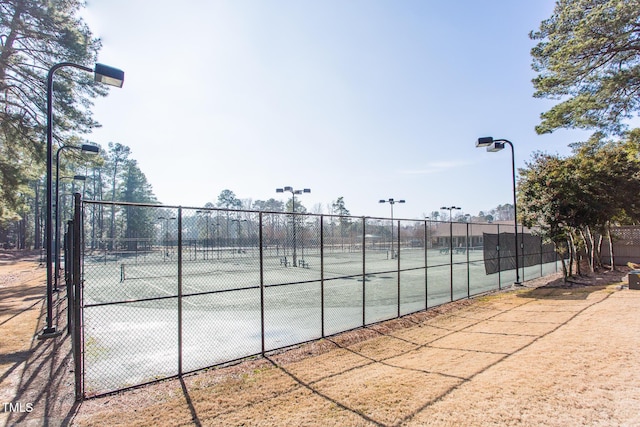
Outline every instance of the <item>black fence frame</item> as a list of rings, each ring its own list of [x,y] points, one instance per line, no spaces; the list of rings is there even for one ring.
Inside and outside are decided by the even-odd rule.
[[[466,236],[453,236],[453,223],[436,221],[363,217],[342,217],[331,215],[196,208],[142,204],[83,201],[78,193],[74,198],[74,220],[69,221],[65,238],[65,265],[69,306],[69,331],[72,335],[75,372],[75,393],[77,399],[109,393],[164,379],[181,376],[195,370],[185,370],[183,366],[183,299],[187,297],[250,289],[240,288],[187,294],[183,294],[183,269],[185,254],[198,258],[197,239],[193,250],[194,243],[184,237],[184,210],[230,215],[250,215],[258,218],[257,232],[252,236],[248,232],[245,240],[237,233],[237,251],[248,248],[257,250],[259,263],[259,286],[250,288],[260,290],[261,351],[244,355],[238,359],[227,360],[199,368],[194,371],[221,365],[276,350],[377,323],[394,317],[371,321],[366,319],[366,277],[373,273],[367,270],[367,245],[371,245],[372,236],[368,234],[368,223],[375,222],[383,229],[392,224],[392,231],[388,238],[378,244],[386,249],[387,259],[394,260],[393,268],[372,272],[376,274],[395,274],[397,278],[397,307],[395,318],[429,309],[439,304],[429,306],[429,269],[449,266],[450,297],[445,303],[500,289],[503,285],[500,268],[494,289],[478,291],[472,282],[470,272],[470,244],[476,235],[469,235],[469,228],[484,225],[475,223],[466,225]],[[111,210],[133,207],[176,210],[177,236],[169,243],[168,234],[166,230],[164,251],[174,241],[177,258],[177,295],[87,304],[83,300],[83,290],[87,279],[83,273],[83,266],[88,252],[85,219],[85,212],[88,207]],[[177,374],[157,377],[150,381],[86,392],[84,373],[86,368],[85,333],[83,322],[85,309],[105,305],[129,304],[133,302],[157,301],[175,299],[177,303]],[[299,285],[302,281],[265,284],[265,252],[275,250],[267,244],[265,220],[266,215],[289,219],[295,234],[296,224],[316,220],[318,224],[317,245],[320,262],[319,278],[312,282],[319,282],[321,289],[321,330],[319,336],[311,339],[270,348],[265,342],[265,289],[274,286]],[[362,278],[362,315],[361,324],[327,334],[325,330],[325,283],[335,279],[356,278]],[[329,277],[325,274],[325,254],[337,249],[325,242],[327,220],[336,223],[359,221],[362,227],[353,227],[361,233],[355,241],[351,236],[346,243],[342,232],[341,250],[345,252],[345,244],[362,254],[362,272]],[[402,273],[424,269],[425,285],[425,295],[424,308],[411,312],[401,312]],[[430,234],[433,224],[448,224],[451,231],[448,237],[449,247],[433,247],[435,240]],[[454,296],[454,269],[465,265],[467,272],[467,287],[465,296]],[[417,248],[424,251],[424,264],[412,267],[402,267],[404,251]],[[429,264],[428,254],[430,249],[443,250],[448,249],[449,263]],[[403,236],[403,224],[423,224],[423,236]],[[105,263],[111,258],[118,262],[118,245],[113,239],[111,249],[104,248]],[[499,237],[502,230],[512,230],[514,225],[483,224],[495,228]],[[498,266],[506,258],[513,258],[512,253],[501,256],[499,244],[496,253]],[[540,273],[539,277],[543,275],[543,261],[545,250],[540,242]],[[466,242],[466,248],[454,247],[453,240],[463,238]],[[207,223],[207,235],[203,246],[210,247],[212,242]],[[521,267],[524,275],[524,258],[535,254],[521,252]],[[454,251],[462,251],[465,256],[454,261]],[[293,238],[294,263],[300,263],[300,258],[296,259],[296,242]],[[283,268],[290,267],[286,255]],[[231,240],[227,234],[226,248]],[[338,245],[333,237],[331,245]],[[554,258],[556,272],[558,259]],[[150,241],[148,248],[155,247]],[[210,256],[208,249],[205,256]]]

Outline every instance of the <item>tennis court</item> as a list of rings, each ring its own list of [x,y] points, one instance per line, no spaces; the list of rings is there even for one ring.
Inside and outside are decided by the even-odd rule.
[[[140,251],[93,250],[85,246],[83,260],[83,293],[84,395],[96,395],[194,371],[306,342],[508,286],[515,281],[515,270],[486,274],[484,250],[467,245],[465,250],[443,250],[427,233],[430,229],[425,221],[399,221],[392,251],[390,242],[365,236],[383,235],[382,231],[390,222],[379,221],[375,228],[367,224],[347,239],[340,235],[340,244],[328,238],[326,224],[330,219],[323,216],[307,216],[298,226],[295,246],[291,234],[275,238],[252,241],[249,237],[229,247],[209,239],[201,242],[176,239],[175,244],[167,239],[167,231],[159,228],[158,237]],[[519,272],[526,279],[556,272],[556,261],[523,267]],[[260,214],[255,228],[266,230],[266,222]],[[427,237],[416,243],[416,229]],[[449,245],[453,246],[454,236],[450,236]]]

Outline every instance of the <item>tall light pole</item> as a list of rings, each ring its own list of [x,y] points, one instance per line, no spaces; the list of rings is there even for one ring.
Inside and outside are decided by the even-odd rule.
[[[461,207],[453,206],[449,207],[442,207],[439,209],[444,210],[448,210],[449,212],[449,221],[451,224],[452,220],[452,210],[461,210]]]
[[[471,242],[470,246],[470,250],[473,250],[474,246],[474,241],[473,228],[473,216],[469,215],[471,214],[466,214],[465,216],[467,220],[467,221],[470,225],[469,226],[470,242]]]
[[[442,210],[448,210],[449,212],[450,232],[450,250],[452,256],[453,246],[453,238],[452,217],[452,210],[461,210],[461,207],[454,206],[446,207],[447,206],[439,208]]]
[[[86,144],[82,144],[80,147],[71,145],[62,146],[56,150],[56,166],[55,189],[55,246],[54,250],[55,254],[55,265],[54,286],[54,290],[57,290],[58,286],[58,282],[60,261],[60,247],[59,224],[59,178],[60,166],[59,161],[61,152],[66,149],[73,149],[78,150],[84,153],[97,154],[99,153],[99,147],[94,145]],[[82,176],[83,181],[86,177]],[[78,179],[76,176],[74,179]]]
[[[46,325],[40,337],[46,338],[58,335],[62,332],[56,330],[52,323],[53,297],[53,264],[52,260],[53,252],[53,232],[52,215],[53,175],[52,171],[53,167],[53,104],[52,100],[53,96],[53,78],[56,71],[61,68],[66,67],[76,68],[86,72],[93,72],[95,81],[118,87],[122,87],[124,80],[124,71],[107,66],[103,64],[96,64],[94,69],[77,64],[68,62],[54,64],[49,70],[47,77],[47,131],[46,135],[47,145],[47,193],[46,234],[47,293],[47,306]]]
[[[199,214],[204,214],[206,217],[206,242],[207,246],[205,249],[205,259],[208,259],[209,245],[210,247],[209,236],[209,222],[210,216],[212,212],[208,210],[197,210],[196,213]]]
[[[166,259],[168,256],[168,247],[169,233],[168,229],[169,223],[170,220],[174,220],[177,218],[175,217],[167,217],[161,216],[157,218],[159,219],[157,220],[165,221],[165,250],[163,255],[163,259],[167,260]]]
[[[295,190],[290,186],[284,186],[286,187],[276,189],[276,193],[291,192],[292,196],[292,211],[293,233],[293,261],[292,265],[297,268],[296,240],[296,228],[295,221],[296,223],[295,212],[295,195],[298,194],[309,193],[312,191],[309,189]]]
[[[407,201],[403,200],[395,200],[394,198],[390,198],[386,200],[379,200],[379,203],[388,203],[390,204],[391,212],[391,255],[392,259],[396,259],[396,255],[394,249],[394,227],[393,220],[394,216],[393,211],[393,205],[396,203],[404,203]]]
[[[449,211],[450,235],[449,234],[450,240],[449,250],[450,260],[450,293],[451,301],[453,301],[453,237],[452,214],[452,210],[461,210],[461,207],[456,206],[452,206],[448,207],[444,206],[439,209]]]
[[[505,144],[509,145],[511,149],[512,167],[512,184],[513,194],[514,216],[515,253],[516,280],[513,285],[520,285],[519,266],[519,246],[518,233],[517,210],[516,178],[514,147],[512,143],[505,139],[498,139],[494,140],[493,137],[479,137],[476,143],[476,147],[486,147],[488,152],[496,152],[504,149]]]
[[[231,222],[236,222],[237,224],[237,228],[238,248],[238,253],[242,253],[240,252],[241,248],[241,225],[240,227],[241,222],[248,222],[248,220],[244,219],[232,219]]]

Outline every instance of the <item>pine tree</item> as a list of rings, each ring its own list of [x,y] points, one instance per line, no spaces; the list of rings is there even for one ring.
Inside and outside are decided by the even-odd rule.
[[[84,3],[78,0],[0,0],[0,219],[15,217],[16,213],[23,213],[26,208],[26,202],[35,187],[34,183],[43,172],[46,151],[43,143],[46,123],[46,76],[50,67],[59,62],[72,62],[88,66],[94,63],[101,45],[77,14]],[[58,144],[74,134],[86,132],[98,124],[92,119],[89,109],[92,98],[106,95],[108,90],[104,85],[93,84],[90,76],[61,68],[54,83],[53,99],[54,103],[54,141]]]

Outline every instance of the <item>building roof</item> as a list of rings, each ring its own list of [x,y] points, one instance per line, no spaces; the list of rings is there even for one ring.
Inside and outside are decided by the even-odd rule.
[[[450,233],[454,236],[466,236],[468,232],[468,236],[481,236],[485,233],[494,234],[499,233],[513,233],[514,229],[514,221],[496,221],[492,223],[488,223],[442,222],[431,222],[430,227],[430,232],[432,237],[448,237]],[[532,229],[526,227],[522,228],[521,225],[518,229],[518,232],[531,233]]]

